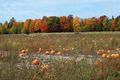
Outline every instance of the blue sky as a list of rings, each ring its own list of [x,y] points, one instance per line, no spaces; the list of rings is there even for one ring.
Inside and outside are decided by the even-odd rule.
[[[10,18],[14,16],[17,21],[23,21],[28,18],[33,18],[31,19],[38,18],[42,18],[42,16],[61,16],[65,15],[66,16],[70,14],[73,14],[74,16],[78,16],[82,18],[93,17],[95,16],[96,17],[103,15],[108,15],[106,16],[111,17],[112,15],[116,17],[116,16],[120,15],[120,0],[0,0],[0,22],[9,21]]]

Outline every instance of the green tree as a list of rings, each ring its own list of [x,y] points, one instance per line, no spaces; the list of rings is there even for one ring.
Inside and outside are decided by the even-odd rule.
[[[2,23],[0,23],[0,35],[2,32]]]
[[[60,19],[59,18],[55,16],[50,16],[52,17],[48,17],[47,19],[48,31],[51,32],[60,32],[61,30],[60,23]]]
[[[119,18],[116,23],[117,23],[115,29],[116,31],[120,31],[120,18]]]
[[[8,26],[8,22],[7,21],[3,24],[1,33],[4,34],[9,34],[10,30],[9,32]]]
[[[11,27],[12,29],[12,27],[14,23],[15,22],[17,21],[13,18],[15,17],[12,17],[9,22],[8,25],[9,30]]]
[[[11,33],[16,34],[20,34],[23,27],[23,22],[14,22],[12,28],[10,30]]]

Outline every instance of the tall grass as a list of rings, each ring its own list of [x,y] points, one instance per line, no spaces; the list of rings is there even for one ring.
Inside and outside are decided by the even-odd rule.
[[[120,78],[120,65],[119,60],[120,62],[119,58],[118,61],[110,60],[112,61],[106,60],[104,60],[102,65],[95,65],[93,60],[93,64],[88,64],[86,59],[83,59],[83,60],[79,62],[75,62],[74,60],[66,61],[53,61],[53,59],[51,64],[47,63],[45,64],[49,64],[49,68],[47,70],[43,71],[41,69],[41,65],[36,65],[38,66],[31,65],[32,56],[28,61],[27,64],[24,59],[20,59],[18,56],[18,51],[22,48],[27,48],[29,51],[29,53],[33,53],[37,52],[38,48],[41,47],[46,50],[52,47],[53,48],[57,50],[62,50],[62,48],[76,48],[72,51],[69,51],[68,55],[73,56],[77,56],[81,54],[88,55],[96,55],[96,51],[100,49],[113,49],[119,47],[120,47],[120,39],[119,35],[120,33],[112,34],[113,33],[108,34],[110,33],[89,33],[67,34],[68,33],[62,34],[46,34],[42,33],[44,34],[34,34],[26,35],[22,34],[18,35],[0,35],[0,80],[119,80]],[[17,66],[20,62],[20,68],[17,67]],[[30,65],[30,67],[29,68],[25,65]]]

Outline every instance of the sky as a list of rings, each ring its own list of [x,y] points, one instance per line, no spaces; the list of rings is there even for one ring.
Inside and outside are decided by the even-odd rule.
[[[120,0],[0,0],[0,22],[9,21],[10,18],[13,17],[18,21],[23,21],[28,18],[29,18],[33,19],[38,18],[36,19],[41,18],[44,16],[69,16],[67,15],[71,14],[75,16],[79,16],[80,18],[97,17],[104,15],[107,15],[109,17],[115,16],[115,17],[120,15]]]

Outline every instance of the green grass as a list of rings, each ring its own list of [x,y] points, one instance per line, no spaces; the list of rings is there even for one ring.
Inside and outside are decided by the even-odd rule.
[[[75,48],[74,50],[70,50],[67,55],[70,56],[77,56],[81,54],[88,55],[96,55],[96,51],[100,49],[114,49],[120,47],[120,33],[118,32],[93,32],[95,33],[89,32],[85,32],[81,33],[50,33],[30,34],[29,35],[23,34],[18,34],[4,35],[0,35],[0,80],[119,80],[120,78],[120,67],[119,58],[117,61],[111,60],[113,61],[106,60],[102,61],[104,62],[103,65],[100,65],[88,64],[85,59],[79,62],[75,62],[74,60],[68,61],[57,61],[51,60],[52,63],[48,65],[51,67],[46,71],[42,71],[41,69],[41,65],[26,67],[26,63],[30,64],[33,59],[31,56],[27,63],[25,61],[24,59],[20,59],[17,54],[20,49],[23,48],[28,49],[29,51],[29,53],[33,53],[37,52],[39,47],[43,48],[45,50],[44,51],[49,49],[52,48],[58,51],[62,51],[62,48],[69,48],[67,49]],[[18,63],[22,63],[22,69],[17,68],[16,66]]]

